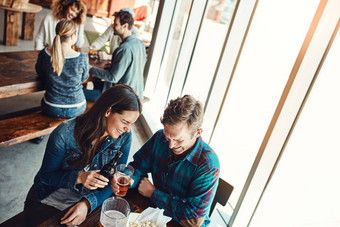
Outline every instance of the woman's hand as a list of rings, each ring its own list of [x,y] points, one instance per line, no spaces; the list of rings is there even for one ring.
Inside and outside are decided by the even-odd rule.
[[[70,208],[67,212],[61,219],[61,224],[72,225],[79,225],[85,220],[89,209],[90,209],[90,205],[88,201],[85,198]]]
[[[99,188],[103,188],[107,185],[108,185],[109,180],[103,176],[99,174],[100,170],[96,170],[94,171],[80,172],[78,175],[77,179],[76,184],[83,184],[84,186],[85,187],[91,190],[93,190]]]

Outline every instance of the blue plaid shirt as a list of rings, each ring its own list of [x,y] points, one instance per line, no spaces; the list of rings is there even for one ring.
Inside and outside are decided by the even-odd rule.
[[[153,183],[156,188],[151,197],[151,200],[156,206],[165,210],[164,214],[171,217],[177,222],[200,219],[204,219],[202,226],[206,226],[210,223],[209,214],[211,204],[215,195],[218,183],[219,171],[220,166],[218,158],[214,151],[199,137],[191,151],[183,158],[174,162],[172,160],[172,151],[169,147],[169,144],[164,135],[163,130],[159,130],[149,139],[133,157],[134,161],[130,163],[136,170],[133,178],[135,182],[131,187],[137,187],[141,178],[146,177],[148,172],[152,174]]]

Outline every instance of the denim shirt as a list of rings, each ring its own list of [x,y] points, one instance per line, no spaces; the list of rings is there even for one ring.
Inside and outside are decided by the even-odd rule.
[[[99,206],[107,198],[113,193],[109,183],[102,191],[96,190],[90,190],[86,188],[81,184],[76,185],[77,175],[84,170],[84,166],[81,170],[79,170],[69,165],[68,161],[76,159],[82,154],[77,145],[74,136],[74,130],[76,122],[74,118],[62,123],[51,133],[46,148],[41,168],[40,169],[34,179],[34,186],[36,191],[36,195],[39,201],[45,198],[52,193],[61,188],[66,188],[78,193],[88,200],[91,206],[89,213]],[[115,139],[109,136],[106,137],[94,158],[85,171],[95,170],[99,170],[107,163],[112,160],[115,154],[120,150],[123,154],[117,164],[126,163],[128,158],[131,145],[131,132],[127,133],[123,133],[119,138]]]

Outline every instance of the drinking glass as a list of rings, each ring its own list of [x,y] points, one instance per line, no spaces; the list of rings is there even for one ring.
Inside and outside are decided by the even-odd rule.
[[[92,49],[90,47],[89,53],[89,57],[93,59],[98,59],[98,50]]]
[[[130,212],[130,207],[128,203],[125,199],[118,197],[110,197],[104,201],[102,205],[101,213],[100,218],[99,227],[125,227],[127,224],[128,219]]]
[[[76,51],[79,51],[79,47],[75,46],[72,46],[72,49]]]
[[[127,192],[130,185],[130,180],[134,173],[134,169],[132,166],[123,164],[120,164],[116,166],[116,181],[119,188],[119,190],[116,194],[116,196],[120,196],[121,197],[125,196]]]

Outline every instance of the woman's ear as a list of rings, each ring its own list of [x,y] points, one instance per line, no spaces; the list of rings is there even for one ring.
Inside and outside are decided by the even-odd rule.
[[[72,34],[69,38],[72,45],[74,45],[76,43],[77,39],[76,34]]]
[[[106,111],[105,116],[106,117],[108,117],[111,113],[111,109],[110,108]]]

